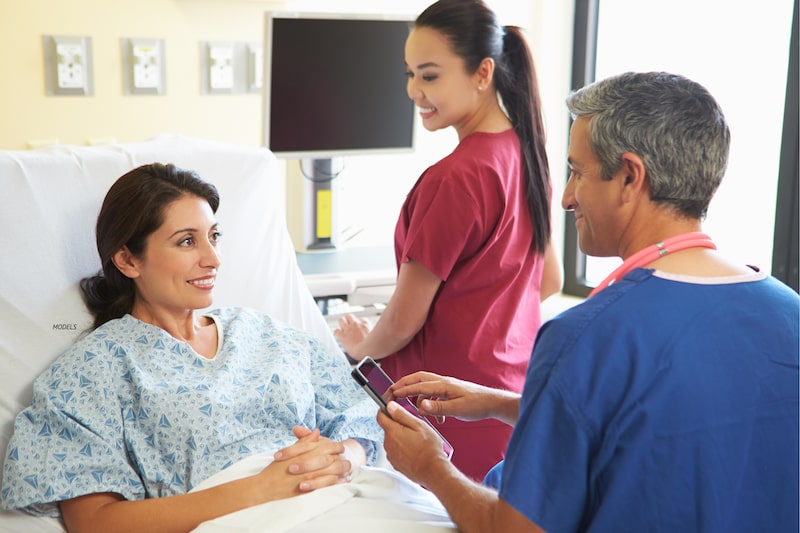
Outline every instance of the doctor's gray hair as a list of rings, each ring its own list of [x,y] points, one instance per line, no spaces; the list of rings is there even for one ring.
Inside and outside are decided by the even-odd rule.
[[[651,198],[655,202],[670,206],[687,217],[701,219],[705,217],[709,204],[725,173],[730,145],[730,132],[722,111],[716,101],[704,87],[682,76],[661,72],[637,73],[629,72],[593,83],[571,94],[565,102],[573,118],[589,117],[590,146],[602,164],[602,179],[609,179],[620,167],[622,154],[628,151],[641,157],[645,165]]]

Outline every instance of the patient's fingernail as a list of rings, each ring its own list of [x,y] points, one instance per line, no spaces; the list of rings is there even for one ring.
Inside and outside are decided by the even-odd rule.
[[[299,489],[302,491],[306,491],[310,489],[311,488],[309,483],[307,482],[301,482],[299,486]]]
[[[289,466],[289,472],[292,473],[297,473],[301,470],[300,469],[299,465],[294,464]]]
[[[283,455],[281,451],[279,451],[274,454],[274,459],[278,460],[282,458]]]

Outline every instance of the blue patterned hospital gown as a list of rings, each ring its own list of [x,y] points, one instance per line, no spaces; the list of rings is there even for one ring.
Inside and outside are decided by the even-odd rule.
[[[2,502],[5,508],[24,508],[27,512],[58,516],[57,502],[89,493],[116,492],[130,500],[183,494],[208,477],[252,453],[275,450],[297,441],[291,430],[296,425],[320,429],[323,435],[335,441],[353,437],[364,445],[369,459],[373,459],[383,434],[375,421],[376,406],[351,378],[346,360],[329,352],[313,337],[252,310],[228,308],[210,312],[223,336],[216,358],[210,359],[197,355],[187,343],[177,340],[159,328],[128,316],[108,322],[76,343],[35,381],[32,404],[18,416],[3,468]]]

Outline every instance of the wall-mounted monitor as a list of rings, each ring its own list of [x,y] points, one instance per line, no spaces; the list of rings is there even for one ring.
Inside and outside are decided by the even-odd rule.
[[[413,19],[375,15],[269,12],[266,16],[264,48],[264,143],[277,157],[289,159],[319,159],[348,155],[395,153],[413,150],[415,116],[413,102],[407,97],[404,58],[404,45]]]

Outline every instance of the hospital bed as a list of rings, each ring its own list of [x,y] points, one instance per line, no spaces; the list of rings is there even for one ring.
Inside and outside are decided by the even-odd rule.
[[[33,380],[92,323],[79,295],[78,280],[100,270],[94,239],[94,225],[102,199],[114,180],[130,169],[151,162],[171,163],[194,170],[218,187],[222,200],[217,217],[226,235],[223,250],[223,263],[215,292],[215,306],[238,305],[261,309],[278,319],[307,330],[322,339],[330,349],[342,353],[302,278],[285,223],[283,187],[276,177],[274,156],[266,149],[238,146],[165,134],[145,142],[90,147],[56,146],[28,151],[0,151],[0,375],[0,462],[5,454],[16,414],[30,402]],[[201,525],[197,533],[241,532],[328,531],[341,527],[356,531],[438,532],[455,530],[440,504],[430,494],[382,464],[388,468],[364,469],[355,475],[352,483],[248,509]],[[64,532],[58,519],[34,517],[20,512],[0,511],[0,531],[17,533]],[[253,457],[212,477],[200,487],[245,475],[264,467],[261,457]]]

